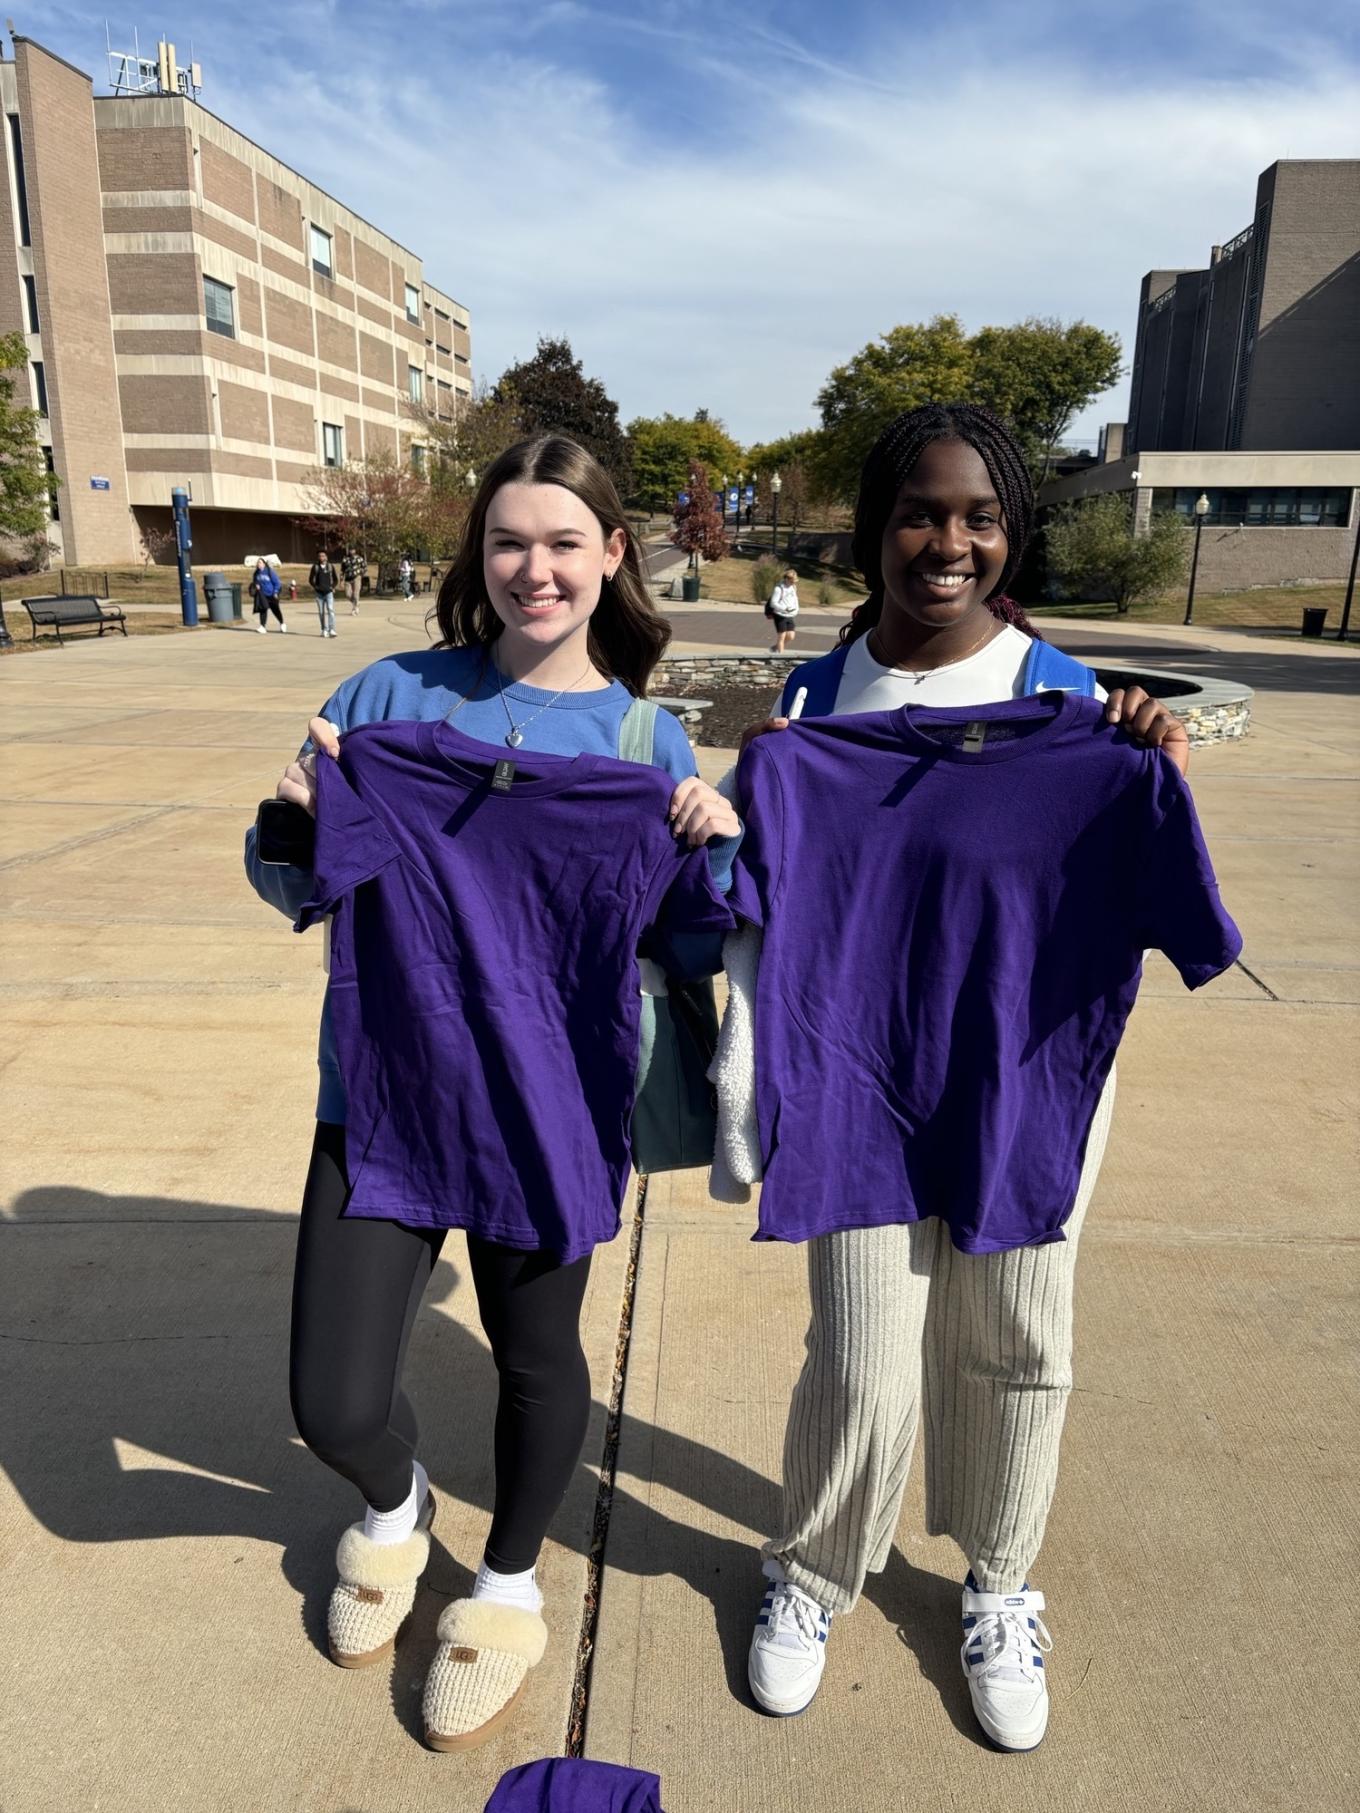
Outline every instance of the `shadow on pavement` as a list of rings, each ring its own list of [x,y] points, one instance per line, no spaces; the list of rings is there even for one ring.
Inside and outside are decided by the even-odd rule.
[[[241,1538],[276,1544],[310,1642],[323,1650],[335,1537],[356,1510],[353,1491],[299,1445],[288,1408],[287,1355],[295,1219],[229,1204],[107,1194],[54,1185],[26,1191],[0,1221],[0,1343],[7,1355],[7,1388],[0,1411],[0,1460],[33,1518],[66,1543],[123,1543],[185,1537]],[[474,1554],[454,1555],[441,1543],[456,1536],[455,1500],[490,1516],[493,1485],[491,1435],[497,1379],[487,1350],[449,1316],[422,1315],[412,1336],[405,1383],[422,1421],[422,1455],[444,1505],[434,1528],[435,1557],[416,1611],[415,1640],[399,1649],[392,1676],[393,1703],[406,1718],[443,1599],[468,1591]],[[756,1548],[659,1514],[618,1485],[607,1557],[609,1569],[645,1575],[675,1574],[711,1602],[730,1692],[748,1705],[744,1660],[762,1585]],[[779,1513],[777,1484],[729,1455],[624,1415],[621,1455],[647,1456],[652,1480],[746,1529],[769,1530]],[[895,1550],[887,1573],[870,1582],[868,1595],[895,1621],[956,1720],[961,1676],[949,1640],[957,1623],[957,1585],[913,1570]],[[426,1303],[445,1304],[472,1284],[445,1258],[434,1272]],[[567,1514],[551,1534],[579,1554],[588,1547],[591,1519]],[[605,1410],[596,1402],[588,1460],[596,1458]],[[593,1509],[593,1481],[581,1482]]]

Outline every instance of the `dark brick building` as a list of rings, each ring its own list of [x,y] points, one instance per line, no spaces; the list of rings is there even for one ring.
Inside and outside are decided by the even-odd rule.
[[[1126,451],[1324,451],[1360,448],[1360,160],[1277,161],[1259,177],[1252,224],[1213,252],[1207,269],[1151,272],[1143,279],[1135,347]]]

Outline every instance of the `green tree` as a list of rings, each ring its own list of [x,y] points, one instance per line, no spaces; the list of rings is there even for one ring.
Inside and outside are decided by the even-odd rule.
[[[974,355],[973,400],[984,402],[1012,423],[1024,443],[1036,483],[1042,483],[1056,450],[1076,413],[1119,380],[1123,353],[1118,337],[1082,321],[1065,324],[1057,319],[1032,317],[1009,328],[982,328],[971,340]]]
[[[691,569],[697,570],[701,559],[721,560],[728,551],[728,543],[724,525],[707,468],[697,461],[688,471],[686,487],[688,501],[676,507],[674,526],[669,535],[671,542],[688,554]]]
[[[1120,374],[1121,350],[1118,338],[1086,323],[1034,318],[1006,328],[986,327],[967,337],[956,315],[937,315],[930,323],[895,327],[832,372],[817,399],[824,426],[813,461],[818,480],[830,495],[853,500],[863,460],[876,438],[898,413],[929,403],[970,402],[989,406],[1010,422],[1025,448],[1037,481],[1044,477],[1055,446],[1077,412],[1114,383]]]
[[[956,315],[942,313],[926,324],[896,326],[831,372],[817,399],[824,427],[816,454],[819,479],[829,495],[850,500],[855,496],[864,459],[876,439],[898,414],[926,403],[972,400],[973,349]]]
[[[723,423],[702,409],[689,419],[667,413],[658,418],[636,418],[627,428],[632,474],[631,500],[651,510],[672,511],[678,493],[686,487],[691,465],[698,462],[718,471],[734,472],[746,462],[740,446],[727,432]]]
[[[26,376],[29,354],[22,332],[0,336],[0,534],[27,542],[44,535],[48,518],[48,505],[59,482],[48,470],[37,436],[39,413],[14,398],[20,372]]]
[[[1144,535],[1134,535],[1130,500],[1110,493],[1065,506],[1056,512],[1045,529],[1049,569],[1070,597],[1114,600],[1119,615],[1127,614],[1132,604],[1161,595],[1184,580],[1188,563],[1190,527],[1174,512],[1154,513]]]
[[[362,461],[312,469],[301,481],[310,513],[298,518],[298,525],[321,546],[355,547],[382,571],[394,566],[403,554],[427,542],[430,486],[427,479],[388,453],[378,453]]]
[[[796,431],[772,441],[751,446],[746,453],[747,464],[759,474],[762,482],[776,470],[781,472],[796,463],[800,463],[810,478],[818,457],[822,432],[814,428]]]
[[[534,357],[506,369],[494,388],[492,397],[513,407],[521,436],[554,433],[568,436],[591,452],[610,475],[622,496],[630,495],[631,485],[627,440],[619,423],[617,406],[598,379],[587,378],[567,339],[540,338]]]
[[[469,489],[468,472],[472,471],[474,488],[497,458],[524,436],[516,403],[510,395],[498,396],[491,386],[480,382],[468,396],[456,396],[452,419],[437,417],[427,409],[420,411],[422,433],[432,449],[430,472],[433,485],[456,492]]]

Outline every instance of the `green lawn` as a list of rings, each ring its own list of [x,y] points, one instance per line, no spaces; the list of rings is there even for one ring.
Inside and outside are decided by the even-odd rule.
[[[834,608],[857,604],[865,595],[864,583],[851,569],[824,565],[803,556],[781,562],[783,567],[792,566],[798,574],[800,607],[814,608],[824,605]],[[702,598],[758,606],[764,604],[764,599],[756,600],[751,577],[758,562],[770,560],[768,552],[753,554],[742,552],[712,563],[703,563],[700,573]],[[827,588],[828,597],[822,598],[822,586]]]
[[[1327,631],[1334,632],[1338,628],[1346,586],[1341,582],[1321,585],[1250,589],[1242,592],[1216,594],[1197,592],[1194,607],[1194,622],[1207,627],[1235,627],[1276,629],[1289,632],[1298,632],[1303,608],[1324,607],[1328,609]],[[1179,591],[1157,600],[1135,605],[1122,619],[1110,602],[1088,602],[1031,604],[1026,607],[1031,614],[1064,619],[1069,618],[1132,623],[1182,623],[1185,612],[1185,591]]]

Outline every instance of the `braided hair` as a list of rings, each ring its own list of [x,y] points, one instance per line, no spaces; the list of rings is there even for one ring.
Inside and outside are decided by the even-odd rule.
[[[869,594],[840,633],[840,643],[851,643],[866,634],[879,622],[885,600],[880,557],[882,536],[900,490],[928,444],[939,439],[959,439],[972,447],[984,462],[1000,503],[1008,553],[996,592],[984,601],[990,613],[1038,640],[1038,634],[1019,605],[1003,593],[1018,568],[1034,523],[1034,490],[1022,451],[1008,427],[989,408],[968,404],[929,404],[899,415],[880,436],[863,463],[851,555],[869,586]]]

